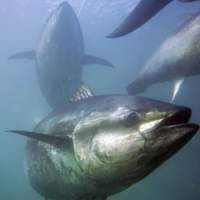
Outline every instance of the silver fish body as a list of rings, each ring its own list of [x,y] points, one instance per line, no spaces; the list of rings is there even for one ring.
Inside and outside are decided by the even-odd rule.
[[[188,122],[192,111],[188,108],[174,105],[141,97],[125,96],[99,96],[76,102],[71,104],[64,109],[52,113],[38,124],[31,135],[22,131],[15,131],[15,133],[35,138],[28,141],[26,151],[26,157],[27,173],[34,189],[47,199],[58,200],[78,200],[82,199],[87,200],[103,200],[113,194],[124,190],[133,184],[141,180],[186,144],[198,130],[198,125],[193,124]]]

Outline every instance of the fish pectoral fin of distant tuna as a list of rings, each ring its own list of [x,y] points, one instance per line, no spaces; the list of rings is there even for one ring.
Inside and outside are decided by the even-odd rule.
[[[12,59],[24,59],[35,60],[36,58],[36,54],[34,50],[29,50],[31,51],[26,51],[18,52],[14,54],[13,54],[7,58],[11,60]]]
[[[71,98],[70,100],[73,102],[89,98],[90,97],[94,96],[94,94],[92,90],[86,85],[85,85],[83,82],[79,88]]]
[[[72,145],[72,138],[69,136],[50,135],[45,134],[41,133],[33,132],[29,131],[17,130],[7,130],[9,131],[5,131],[8,132],[13,133],[27,137],[33,139],[46,143],[47,143],[54,146],[58,147],[63,146],[67,146]]]
[[[101,65],[109,67],[114,68],[114,65],[108,61],[102,58],[96,57],[97,56],[88,55],[84,55],[82,62],[82,65],[89,65],[94,64]]]
[[[179,91],[181,86],[182,85],[184,81],[184,77],[181,78],[175,81],[173,90],[171,102],[172,102],[176,99],[175,98]]]

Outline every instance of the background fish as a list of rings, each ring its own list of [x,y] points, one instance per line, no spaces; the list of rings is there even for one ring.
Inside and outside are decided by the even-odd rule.
[[[174,81],[175,83],[172,100],[174,99],[185,77],[196,76],[194,75],[199,75],[200,71],[200,36],[200,17],[199,13],[191,18],[188,22],[183,25],[178,32],[165,41],[161,46],[145,65],[138,76],[127,88],[129,94],[135,94],[143,92],[150,86],[161,82],[170,81]]]
[[[83,65],[90,64],[97,64],[104,65],[110,67],[114,66],[106,60],[93,56],[84,54],[84,48],[83,37],[80,25],[78,19],[73,10],[71,6],[65,1],[61,4],[52,12],[48,18],[41,35],[36,51],[32,51],[20,52],[13,55],[8,58],[11,59],[20,59],[24,58],[36,60],[36,64],[40,87],[41,90],[49,105],[54,109],[58,107],[63,106],[70,101],[70,99],[77,98],[73,96],[77,93],[82,93],[78,96],[90,96],[89,89],[83,84],[81,79],[82,77]],[[86,88],[83,92],[82,88]]]

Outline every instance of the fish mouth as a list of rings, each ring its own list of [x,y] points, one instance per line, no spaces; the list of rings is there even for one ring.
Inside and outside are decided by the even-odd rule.
[[[182,108],[181,108],[171,114],[169,114],[169,116],[162,121],[160,125],[163,127],[163,126],[165,127],[170,126],[174,125],[173,126],[182,124],[186,124],[188,123],[190,119],[192,114],[192,110],[190,108],[184,107]]]
[[[159,164],[166,160],[179,150],[192,139],[192,138],[197,132],[199,128],[199,125],[192,123],[189,122],[192,113],[191,109],[183,107],[178,107],[178,110],[176,107],[176,111],[173,111],[173,114],[170,114],[169,117],[165,118],[161,123],[156,129],[156,130],[151,133],[153,133],[151,139],[150,137],[150,142],[147,142],[146,149],[147,152],[152,152],[153,157],[155,163]]]
[[[169,136],[169,135],[173,134],[174,135],[174,139],[176,138],[178,142],[182,141],[184,143],[186,142],[194,136],[197,132],[199,128],[199,125],[194,123],[190,123],[189,121],[191,117],[192,113],[192,110],[189,108],[185,107],[181,107],[172,114],[170,114],[167,118],[163,120],[159,126],[158,130],[159,130]]]

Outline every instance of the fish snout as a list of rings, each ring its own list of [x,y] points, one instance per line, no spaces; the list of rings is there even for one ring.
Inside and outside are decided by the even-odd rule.
[[[165,119],[162,121],[162,125],[165,126],[175,125],[180,124],[188,123],[188,122],[190,119],[192,114],[192,110],[190,108],[186,107],[179,107],[177,108],[173,111],[171,112],[173,113],[169,112],[169,116]]]

